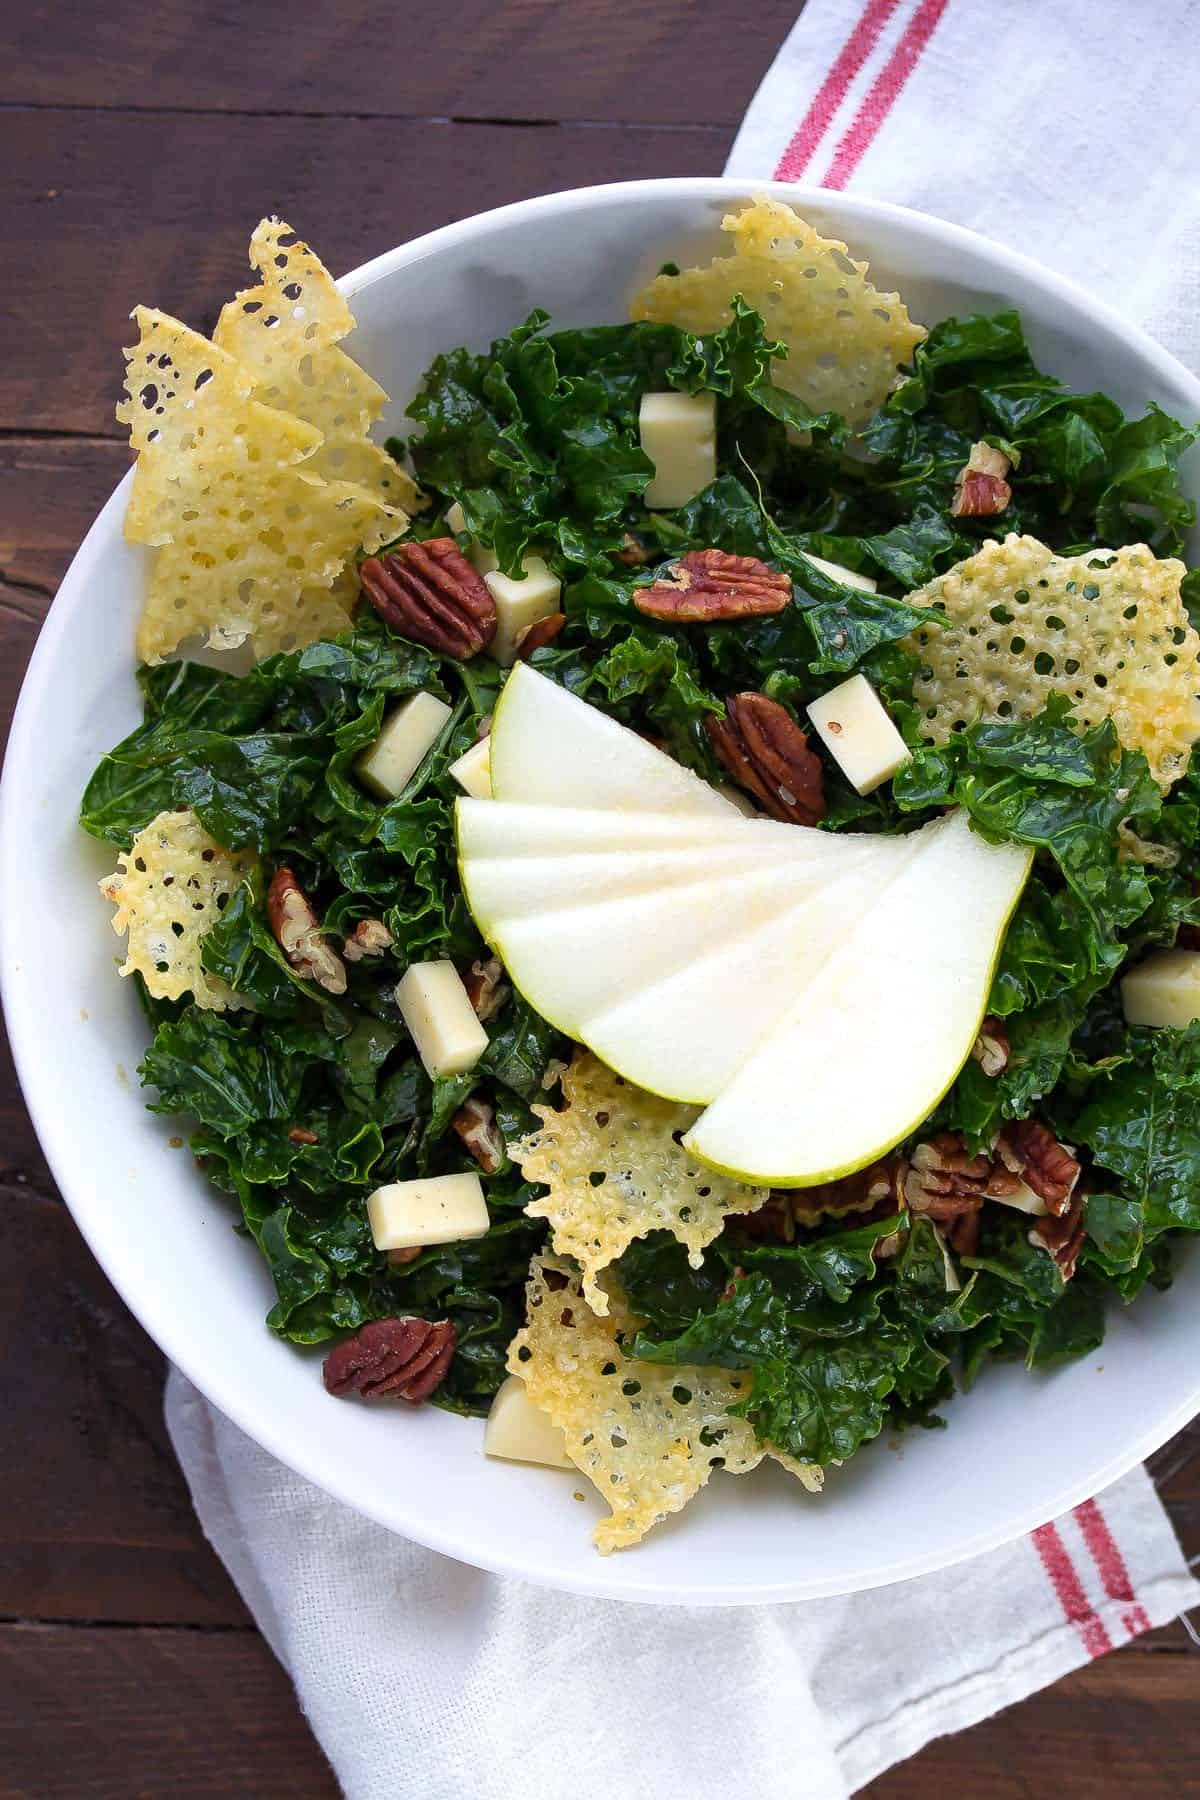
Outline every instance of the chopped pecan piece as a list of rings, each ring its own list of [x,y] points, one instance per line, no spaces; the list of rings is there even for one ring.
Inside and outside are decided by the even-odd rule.
[[[311,980],[328,992],[339,996],[346,991],[347,979],[344,964],[325,939],[316,912],[289,867],[281,866],[275,872],[267,892],[266,907],[271,930],[289,962],[304,979]]]
[[[559,634],[566,622],[566,615],[561,612],[556,612],[532,623],[519,634],[516,645],[517,660],[527,660],[537,650],[552,642]]]
[[[953,517],[984,517],[998,515],[1006,509],[1012,497],[1012,490],[1007,478],[1012,466],[1008,456],[983,442],[977,442],[972,447],[967,462],[957,476],[951,511]]]
[[[1035,1119],[1028,1119],[1005,1126],[997,1141],[996,1150],[1006,1167],[1021,1178],[1027,1187],[1044,1201],[1051,1215],[1058,1216],[1066,1214],[1081,1171],[1081,1166],[1070,1148],[1060,1143],[1047,1126]]]
[[[904,1180],[904,1196],[911,1210],[941,1223],[978,1211],[989,1194],[989,1184],[994,1174],[992,1160],[985,1154],[968,1152],[964,1140],[955,1133],[943,1132],[915,1147],[911,1163]]]
[[[485,961],[479,960],[472,963],[470,971],[463,978],[463,983],[477,1017],[484,1022],[495,1016],[506,1002],[510,991],[503,979],[503,966],[498,958],[492,957]]]
[[[494,637],[497,625],[495,600],[483,579],[459,549],[452,536],[403,544],[381,557],[368,558],[359,569],[361,588],[378,614],[397,632],[438,652],[466,661],[485,648]]]
[[[753,795],[776,820],[812,826],[819,822],[827,810],[823,790],[823,769],[819,758],[808,748],[807,736],[782,705],[760,693],[748,692],[729,697],[723,721],[708,714],[704,725],[717,758],[740,786]]]
[[[345,940],[342,953],[347,960],[353,962],[380,955],[392,946],[394,940],[389,928],[381,919],[365,918],[357,923]]]
[[[1086,1237],[1085,1220],[1085,1204],[1083,1195],[1076,1193],[1063,1214],[1036,1219],[1028,1235],[1030,1243],[1047,1251],[1053,1258],[1066,1282],[1072,1278]]]
[[[323,1364],[324,1385],[329,1393],[340,1396],[356,1393],[367,1399],[394,1397],[416,1404],[428,1398],[441,1383],[453,1359],[457,1334],[452,1321],[429,1322],[417,1317],[395,1317],[369,1323],[329,1352]]]
[[[979,1247],[981,1224],[981,1209],[960,1214],[957,1218],[946,1221],[942,1228],[945,1239],[951,1250],[960,1257],[976,1255]]]
[[[312,1145],[319,1142],[318,1135],[310,1129],[302,1126],[294,1126],[288,1130],[288,1140],[299,1145]]]
[[[979,1063],[984,1074],[989,1077],[997,1077],[1007,1066],[1010,1054],[1010,1045],[1006,1030],[1000,1020],[989,1015],[983,1021],[971,1053],[973,1060]]]
[[[502,1167],[507,1155],[505,1139],[497,1123],[494,1104],[473,1095],[451,1118],[451,1128],[486,1175],[494,1174]]]
[[[685,553],[662,578],[633,591],[634,604],[642,613],[673,623],[712,623],[778,613],[788,604],[793,590],[790,575],[771,569],[756,557],[734,555],[714,548]]]

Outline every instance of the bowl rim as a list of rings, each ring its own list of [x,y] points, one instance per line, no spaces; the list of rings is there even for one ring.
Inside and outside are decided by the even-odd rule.
[[[0,980],[17,1077],[46,1160],[78,1229],[113,1287],[166,1357],[238,1428],[287,1467],[380,1526],[468,1564],[560,1590],[652,1604],[726,1605],[785,1601],[847,1593],[919,1577],[999,1547],[1062,1515],[1120,1478],[1200,1412],[1200,1365],[1193,1391],[1166,1413],[1151,1418],[1139,1434],[1045,1496],[959,1542],[949,1557],[939,1548],[914,1548],[899,1556],[883,1575],[869,1570],[859,1581],[810,1575],[773,1582],[709,1581],[697,1588],[620,1573],[624,1559],[605,1559],[603,1579],[572,1570],[531,1567],[522,1554],[484,1553],[432,1517],[399,1503],[387,1517],[355,1496],[351,1484],[324,1466],[314,1470],[301,1438],[251,1403],[253,1388],[212,1381],[167,1302],[154,1288],[138,1288],[132,1265],[122,1259],[118,1242],[105,1242],[102,1208],[65,1179],[58,1144],[64,1125],[57,1082],[38,1048],[38,1013],[30,994],[7,976],[16,947],[6,896],[21,876],[16,833],[16,770],[34,750],[32,729],[67,637],[71,597],[101,559],[114,524],[119,534],[132,468],[104,503],[66,571],[43,623],[20,688],[0,779]],[[1001,280],[1007,270],[1031,279],[1078,318],[1124,338],[1167,384],[1190,392],[1200,418],[1200,380],[1144,330],[1074,282],[1016,249],[917,209],[808,185],[703,175],[599,184],[524,199],[435,229],[360,264],[337,282],[349,299],[401,269],[464,240],[480,241],[517,220],[550,219],[597,202],[658,198],[732,203],[760,193],[836,218],[838,230],[889,221],[985,257]]]

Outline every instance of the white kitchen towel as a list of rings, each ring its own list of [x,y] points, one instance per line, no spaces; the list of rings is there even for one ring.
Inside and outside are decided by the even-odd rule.
[[[1200,38],[1199,0],[891,0],[809,0],[752,103],[726,166],[730,175],[800,181],[906,204],[982,232],[1068,275],[1137,320],[1193,369],[1200,370],[1200,183],[1196,178],[1196,46]]]
[[[761,1800],[840,1800],[936,1736],[962,1729],[1200,1602],[1164,1509],[1141,1470],[1021,1542],[930,1578],[849,1598],[712,1612],[577,1599],[482,1573],[390,1536],[274,1461],[172,1372],[167,1391],[167,1421],[203,1525],[283,1665],[349,1800],[513,1800],[532,1792],[590,1800],[630,1791],[654,1799],[681,1789],[710,1800],[736,1785]],[[1192,51],[1200,7],[1169,0],[1145,7],[1075,0],[810,0],[751,107],[730,159],[729,173],[848,186],[937,213],[1010,243],[1081,280],[1137,317],[1194,367],[1200,366],[1200,189],[1194,179]]]
[[[172,1370],[167,1387],[166,1420],[202,1524],[283,1666],[349,1800],[563,1800],[606,1800],[625,1792],[656,1800],[685,1790],[699,1800],[723,1800],[732,1785],[757,1800],[841,1800],[937,1735],[962,1729],[1200,1602],[1169,1522],[1147,1476],[1139,1469],[1069,1515],[1008,1547],[917,1581],[844,1598],[732,1609],[663,1608],[574,1597],[484,1573],[397,1538],[277,1463]]]

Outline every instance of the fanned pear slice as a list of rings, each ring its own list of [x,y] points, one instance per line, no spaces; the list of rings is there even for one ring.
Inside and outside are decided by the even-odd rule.
[[[503,961],[510,978],[537,1012],[567,1034],[584,1039],[583,1022],[617,998],[638,992],[674,970],[796,907],[828,878],[826,869],[808,870],[798,862],[689,887],[685,905],[673,889],[603,900],[593,905],[574,905],[555,911],[527,911],[518,916],[477,923]],[[465,891],[474,911],[469,870]]]
[[[456,826],[460,857],[487,858],[589,854],[603,855],[626,850],[645,852],[744,846],[749,867],[770,854],[807,859],[811,854],[811,839],[831,843],[831,834],[766,819],[748,819],[732,807],[721,816],[657,811],[623,811],[567,806],[515,803],[463,797],[456,801]]]
[[[829,957],[832,946],[840,943],[915,854],[914,838],[828,839],[848,852],[841,866],[821,873],[806,896],[785,913],[753,928],[583,1021],[580,1034],[595,1054],[634,1084],[671,1099],[704,1104],[720,1093]]]
[[[670,891],[680,908],[689,904],[688,890],[732,877],[755,874],[797,860],[776,852],[763,856],[748,855],[744,844],[657,851],[617,850],[599,854],[588,853],[470,859],[463,873],[463,888],[476,921],[486,934],[494,921],[594,905],[602,901]]]
[[[627,728],[523,663],[517,663],[505,684],[496,707],[491,728],[491,779],[495,800],[611,810],[661,811],[737,818],[737,809],[703,780]]]
[[[1003,934],[1027,877],[1033,852],[1015,845],[993,846],[971,831],[965,814],[957,811],[921,829],[913,859],[881,893],[783,1018],[692,1128],[683,1142],[702,1161],[741,1180],[790,1187],[809,1186],[847,1174],[881,1157],[929,1115],[963,1066],[979,1031]]]

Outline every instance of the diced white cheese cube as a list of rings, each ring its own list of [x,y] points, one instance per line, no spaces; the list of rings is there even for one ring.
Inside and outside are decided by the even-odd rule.
[[[466,990],[453,964],[448,959],[411,964],[396,986],[395,997],[402,1018],[411,1035],[426,1072],[432,1077],[458,1075],[473,1067],[487,1047],[488,1037],[475,1013]]]
[[[648,509],[674,509],[685,505],[716,478],[716,410],[714,393],[691,395],[674,392],[645,393],[640,403],[639,428],[641,450],[655,465],[655,473],[644,492],[644,503]]]
[[[493,550],[482,545],[472,536],[467,552],[469,559],[480,574],[485,574],[496,569],[498,565],[498,560]],[[460,503],[455,500],[447,510],[446,518],[451,530],[457,535],[469,531],[464,512]]]
[[[528,1398],[525,1383],[519,1375],[510,1375],[496,1393],[486,1421],[484,1436],[484,1453],[493,1457],[566,1469],[574,1467],[566,1454],[563,1430]]]
[[[849,781],[861,795],[868,794],[892,776],[912,755],[871,685],[862,674],[856,674],[813,702],[807,709],[811,723]]]
[[[1131,1025],[1181,1028],[1200,1018],[1200,951],[1168,947],[1153,953],[1121,979],[1122,1004],[1126,1020]]]
[[[440,734],[451,715],[451,707],[431,694],[420,692],[405,700],[386,720],[378,738],[358,758],[356,766],[360,780],[379,798],[389,801],[400,794]]]
[[[420,1178],[380,1186],[367,1200],[368,1217],[375,1245],[381,1251],[415,1248],[481,1237],[489,1230],[489,1219],[481,1181],[473,1172],[430,1178]]]
[[[502,666],[510,666],[515,660],[520,636],[530,625],[559,611],[562,585],[540,556],[531,553],[523,559],[524,578],[515,579],[495,570],[483,574],[485,581],[495,600],[498,618],[497,629],[489,649],[490,656]]]
[[[832,561],[825,559],[805,550],[802,553],[808,561],[822,573],[831,579],[866,592],[877,592],[877,581],[873,578]]]
[[[449,766],[448,774],[472,797],[490,800],[493,796],[490,763],[490,741],[486,737],[474,745]]]

